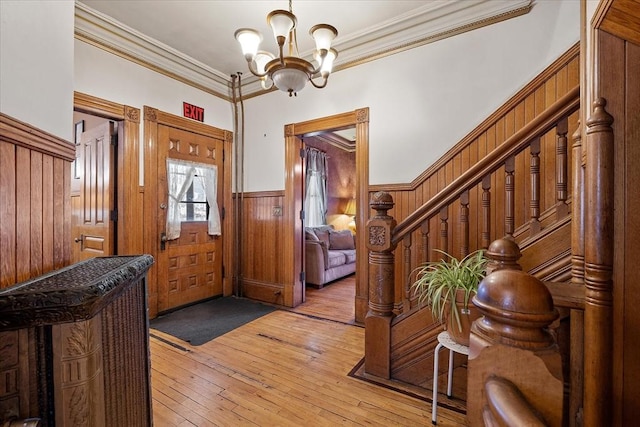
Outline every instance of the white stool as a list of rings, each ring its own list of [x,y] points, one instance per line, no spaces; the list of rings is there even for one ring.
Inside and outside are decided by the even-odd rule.
[[[469,356],[469,347],[456,343],[446,331],[444,331],[439,334],[437,338],[439,342],[434,351],[434,373],[433,382],[432,415],[432,424],[437,424],[436,418],[437,416],[437,395],[438,385],[439,353],[443,346],[449,349],[449,360],[447,386],[447,395],[450,399],[452,395],[453,360],[454,352]]]

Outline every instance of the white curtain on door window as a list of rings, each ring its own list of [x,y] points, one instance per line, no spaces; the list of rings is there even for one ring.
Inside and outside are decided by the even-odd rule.
[[[202,181],[209,207],[208,226],[208,234],[213,235],[221,235],[220,219],[217,201],[217,166],[168,158],[167,164],[168,200],[166,230],[166,236],[168,240],[173,240],[180,237],[181,227],[180,202],[184,198],[186,193],[193,181],[194,177],[198,176]]]
[[[305,225],[309,228],[326,224],[327,202],[327,157],[325,153],[313,148],[306,148],[306,188],[304,204],[305,214]]]
[[[199,164],[196,168],[196,178],[201,180],[202,185],[205,190],[206,199],[209,205],[208,224],[208,235],[221,235],[221,225],[219,211],[217,203],[217,167],[214,165],[209,165]]]

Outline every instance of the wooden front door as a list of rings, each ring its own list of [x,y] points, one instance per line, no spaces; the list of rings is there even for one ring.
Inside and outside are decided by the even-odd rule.
[[[211,297],[222,295],[223,291],[222,274],[222,237],[208,235],[208,226],[205,220],[188,218],[183,221],[179,238],[165,241],[168,200],[167,158],[171,158],[216,166],[218,171],[217,190],[218,206],[223,206],[223,141],[214,138],[164,125],[158,125],[157,186],[158,213],[157,217],[160,245],[156,261],[158,270],[158,311],[161,312]],[[209,205],[208,209],[215,208]]]
[[[76,146],[77,154],[75,169],[72,173],[72,217],[73,263],[86,259],[98,256],[114,255],[114,223],[115,217],[114,178],[114,145],[112,141],[116,133],[114,122],[106,122],[82,133],[80,143]]]

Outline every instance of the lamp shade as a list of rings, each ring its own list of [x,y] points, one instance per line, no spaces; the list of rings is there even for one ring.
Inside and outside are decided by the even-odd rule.
[[[356,212],[356,208],[355,199],[351,198],[353,199],[349,199],[349,200],[345,209],[345,210],[344,214],[350,216],[355,216]]]
[[[295,93],[300,92],[305,86],[309,76],[304,72],[295,68],[282,68],[273,72],[272,77],[274,84],[278,89],[286,92]]]
[[[337,56],[337,51],[334,49],[329,49],[329,50],[322,64],[321,73],[323,76],[328,75],[332,72],[333,64]]]
[[[275,56],[269,52],[263,51],[258,51],[255,56],[254,61],[255,59],[256,69],[259,74],[265,73],[266,68],[266,64],[275,58]]]
[[[274,10],[267,15],[267,20],[273,31],[275,38],[282,37],[287,38],[291,30],[295,29],[297,18],[293,14],[287,11],[283,10]]]
[[[243,54],[248,61],[252,60],[255,56],[258,50],[260,44],[263,38],[261,34],[257,31],[252,29],[247,28],[243,28],[235,31],[235,36],[236,40],[240,43],[243,53]]]
[[[310,29],[309,33],[313,38],[316,44],[316,49],[319,50],[330,50],[332,40],[337,36],[337,30],[333,26],[326,24],[319,24],[314,26]]]

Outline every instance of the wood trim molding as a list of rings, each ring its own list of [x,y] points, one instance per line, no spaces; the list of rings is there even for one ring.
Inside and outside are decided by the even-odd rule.
[[[70,161],[75,160],[75,145],[68,141],[36,128],[31,125],[13,118],[3,113],[0,113],[0,140],[4,141],[65,160]]]
[[[169,126],[190,132],[196,133],[224,141],[232,141],[232,134],[230,131],[218,128],[211,125],[199,122],[169,113],[161,111],[155,108],[147,106],[144,106],[144,119],[150,121]]]
[[[118,119],[123,120],[127,117],[126,110],[132,108],[113,102],[86,94],[85,93],[75,92],[74,95],[74,109],[83,112],[103,117],[107,117],[111,119]],[[134,109],[138,111],[138,117],[137,121],[139,122],[139,109]],[[132,113],[129,110],[129,115]]]
[[[284,192],[285,191],[282,190],[278,191],[266,191],[246,192],[242,193],[242,197],[245,198],[267,198],[280,197],[284,197]],[[237,197],[237,193],[236,193],[232,196],[235,198]]]
[[[592,28],[597,29],[601,25],[605,18],[614,0],[601,0],[597,7],[595,13],[593,14],[591,22]]]
[[[142,232],[138,226],[142,221],[142,196],[145,188],[140,185],[140,166],[139,161],[140,149],[140,109],[93,96],[85,93],[74,92],[74,110],[116,121],[122,122],[119,126],[120,139],[117,150],[117,206],[119,218],[117,224],[117,255],[144,253]]]
[[[299,153],[302,143],[298,136],[321,131],[343,129],[355,126],[356,132],[356,171],[357,175],[356,200],[356,229],[363,229],[369,215],[370,209],[368,205],[369,193],[369,108],[365,107],[348,112],[284,126],[285,144],[285,187],[283,209],[284,223],[283,250],[285,254],[283,261],[288,275],[284,282],[284,305],[295,307],[303,301],[299,278],[302,270],[303,243],[301,223],[299,219],[299,212],[302,207],[301,160]],[[368,257],[366,249],[356,253],[356,273],[355,320],[359,323],[363,323],[368,307]],[[356,233],[357,247],[366,248],[366,233]]]
[[[594,18],[594,28],[607,32],[617,37],[636,44],[640,45],[640,9],[636,0],[607,0],[601,2]]]

